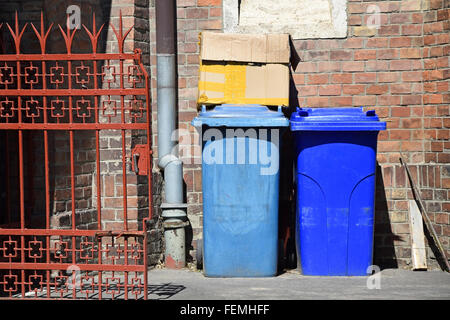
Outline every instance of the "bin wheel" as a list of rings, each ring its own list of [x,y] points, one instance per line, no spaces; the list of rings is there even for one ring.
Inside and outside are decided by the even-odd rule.
[[[196,266],[199,270],[203,269],[203,239],[197,239],[196,242]]]

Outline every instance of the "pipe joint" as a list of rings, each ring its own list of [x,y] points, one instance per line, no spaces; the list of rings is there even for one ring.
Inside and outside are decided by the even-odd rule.
[[[173,163],[177,165],[182,165],[182,161],[176,156],[172,154],[169,153],[160,158],[158,162],[158,166],[162,169],[166,168],[169,164]]]

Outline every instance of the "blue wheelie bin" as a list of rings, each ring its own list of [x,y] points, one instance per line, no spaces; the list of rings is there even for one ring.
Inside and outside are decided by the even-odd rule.
[[[296,146],[296,176],[297,202],[296,235],[297,251],[302,271],[306,275],[335,275],[350,276],[367,275],[367,268],[372,265],[376,158],[377,137],[379,130],[385,130],[386,123],[380,121],[374,110],[364,112],[362,108],[300,108],[292,114],[290,127],[293,132]]]
[[[278,107],[278,111],[271,111],[266,106],[252,105],[220,105],[211,110],[204,109],[191,123],[200,131],[202,143],[203,229],[203,263],[204,275],[210,277],[264,277],[276,275],[278,254],[278,214],[279,192],[279,147],[282,129],[289,127],[289,122]]]

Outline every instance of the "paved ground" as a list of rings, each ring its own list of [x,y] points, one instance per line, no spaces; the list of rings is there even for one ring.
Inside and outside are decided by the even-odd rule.
[[[304,276],[295,270],[284,273],[276,277],[266,278],[207,278],[201,272],[191,271],[187,269],[180,270],[158,269],[149,270],[149,285],[150,299],[163,300],[245,300],[290,300],[313,299],[382,299],[386,300],[403,299],[450,299],[450,274],[439,271],[412,271],[396,269],[385,269],[371,278],[365,277],[326,277]]]

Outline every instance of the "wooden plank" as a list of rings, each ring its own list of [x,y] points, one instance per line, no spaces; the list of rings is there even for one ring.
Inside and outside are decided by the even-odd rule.
[[[413,191],[414,196],[416,197],[419,202],[420,206],[422,210],[420,211],[423,217],[425,224],[437,247],[440,253],[443,260],[444,266],[442,266],[443,271],[446,271],[450,273],[450,264],[448,260],[444,249],[438,237],[428,216],[424,205],[419,192],[413,180],[408,166],[404,160],[403,161],[403,156],[400,151],[401,157],[399,158],[400,162],[405,169],[407,174],[408,180],[410,184]]]
[[[422,270],[427,269],[426,252],[424,237],[423,223],[421,214],[418,206],[415,200],[409,200],[409,216],[411,235],[411,252],[412,256],[413,270]]]

